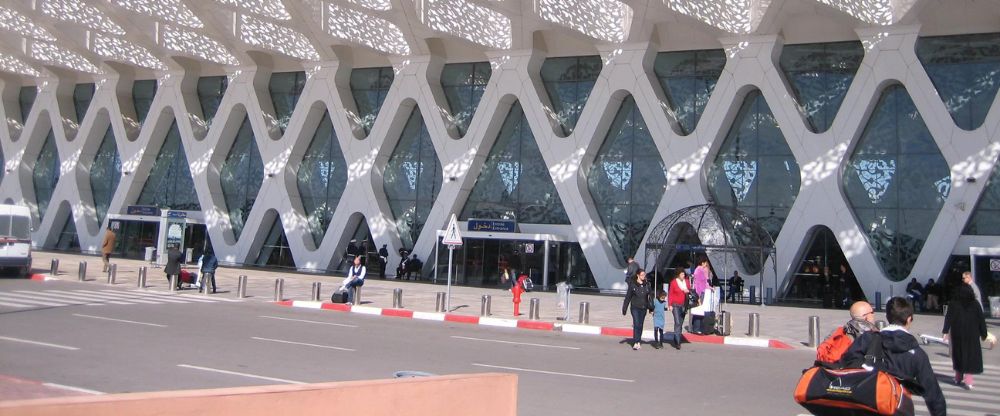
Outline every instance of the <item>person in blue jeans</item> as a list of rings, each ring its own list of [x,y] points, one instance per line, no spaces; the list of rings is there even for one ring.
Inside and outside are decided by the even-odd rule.
[[[686,313],[685,302],[686,295],[689,291],[694,290],[686,271],[682,269],[678,269],[675,278],[671,280],[669,285],[668,304],[668,308],[672,313],[674,324],[674,331],[672,343],[675,349],[680,349],[682,341],[682,328]]]
[[[354,288],[357,287],[363,286],[366,273],[366,267],[361,264],[361,256],[355,256],[352,267],[348,270],[348,275],[341,287],[340,290],[347,290],[348,303],[354,304]]]
[[[626,293],[622,307],[622,314],[625,315],[627,310],[631,310],[633,322],[633,336],[631,340],[633,350],[640,349],[642,335],[644,322],[647,312],[652,312],[653,304],[653,290],[650,283],[646,278],[646,273],[643,269],[639,269],[636,274],[635,279],[629,282],[628,288]]]
[[[201,258],[199,262],[201,265],[200,269],[202,276],[201,285],[207,293],[207,285],[211,282],[212,293],[216,293],[217,289],[216,284],[215,273],[218,266],[218,261],[212,250],[207,250]]]
[[[667,308],[667,293],[660,289],[653,301],[653,313],[654,335],[654,342],[652,346],[657,349],[662,349],[663,333],[665,325],[665,311]]]

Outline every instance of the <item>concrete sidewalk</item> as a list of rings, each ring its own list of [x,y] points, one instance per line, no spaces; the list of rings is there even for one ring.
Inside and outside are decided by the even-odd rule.
[[[724,304],[722,308],[733,315],[733,337],[747,336],[750,313],[759,313],[760,337],[778,340],[792,346],[804,348],[808,340],[808,321],[810,316],[818,316],[821,324],[820,331],[824,336],[848,319],[847,311],[822,309],[734,304]],[[220,267],[216,274],[218,293],[205,296],[235,297],[238,275],[248,276],[247,301],[273,302],[275,279],[284,278],[284,300],[311,301],[311,286],[314,281],[322,284],[322,300],[329,301],[330,296],[340,285],[344,278],[289,271]],[[568,321],[561,320],[565,312],[557,307],[558,301],[556,293],[536,291],[524,294],[520,319],[527,319],[529,298],[538,298],[540,303],[540,321],[554,323],[577,323],[580,302],[590,302],[590,326],[627,328],[631,326],[631,318],[621,314],[622,296],[572,293]],[[383,280],[369,276],[362,290],[362,305],[379,308],[392,308],[393,289],[403,289],[403,308],[417,312],[435,312],[436,293],[446,291],[446,285],[426,282],[401,281],[390,278]],[[492,318],[514,318],[510,292],[504,289],[456,286],[452,286],[451,295],[452,314],[479,316],[482,295],[492,295]],[[58,278],[62,280],[76,280],[79,262],[86,261],[88,283],[107,284],[107,275],[101,272],[101,261],[99,257],[73,253],[33,251],[34,272],[48,275],[51,259],[58,258],[60,262]],[[147,266],[147,289],[166,291],[170,288],[161,267],[139,260],[113,259],[112,263],[117,264],[116,287],[136,288],[138,269]],[[921,314],[915,318],[911,331],[914,335],[923,333],[940,336],[943,322],[942,316]],[[991,331],[995,331],[996,321],[992,320]],[[878,313],[876,318],[884,320],[884,314]],[[647,323],[646,330],[652,329],[651,320]],[[673,326],[668,317],[668,332]],[[195,271],[195,265],[190,265],[188,269]]]

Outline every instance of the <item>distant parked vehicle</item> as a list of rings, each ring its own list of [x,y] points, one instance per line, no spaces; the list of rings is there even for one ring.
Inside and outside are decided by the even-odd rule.
[[[13,205],[0,205],[0,268],[17,268],[18,274],[25,275],[30,274],[31,262],[31,215],[28,207]]]

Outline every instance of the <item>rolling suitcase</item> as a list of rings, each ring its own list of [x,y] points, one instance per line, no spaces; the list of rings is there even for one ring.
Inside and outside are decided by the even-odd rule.
[[[335,291],[332,296],[331,298],[331,302],[334,303],[339,303],[343,304],[348,302],[348,293],[345,291]]]

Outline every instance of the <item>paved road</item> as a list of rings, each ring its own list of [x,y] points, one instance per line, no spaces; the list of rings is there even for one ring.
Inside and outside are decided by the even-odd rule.
[[[791,390],[801,369],[811,361],[811,351],[785,351],[702,344],[686,345],[682,351],[645,348],[634,352],[614,338],[463,325],[282,307],[262,303],[216,299],[194,294],[176,294],[96,286],[91,283],[0,280],[0,375],[108,393],[385,378],[402,369],[442,374],[500,371],[519,374],[519,415],[640,413],[658,409],[698,414],[793,415],[802,412],[791,400]],[[969,393],[945,385],[954,415],[980,414],[1000,407],[995,395],[1000,378],[987,375],[976,380],[980,389]],[[949,366],[932,346],[932,356],[943,376]],[[987,371],[1000,374],[1000,366]]]

